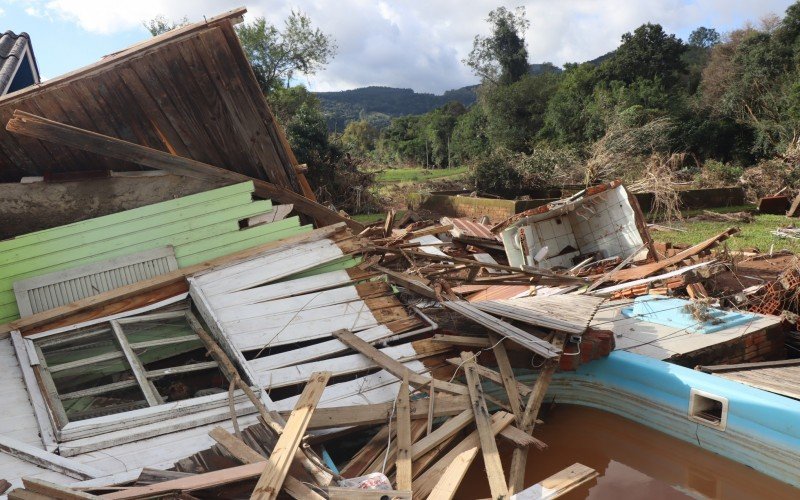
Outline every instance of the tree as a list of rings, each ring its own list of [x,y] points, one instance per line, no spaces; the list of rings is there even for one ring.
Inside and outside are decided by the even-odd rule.
[[[475,36],[472,50],[467,58],[463,62],[469,66],[483,80],[491,83],[508,84],[518,81],[524,75],[528,73],[527,50],[525,46],[524,35],[530,24],[526,18],[524,7],[519,7],[513,12],[504,7],[500,7],[491,11],[488,16],[487,21],[492,27],[492,35],[488,37]]]
[[[236,27],[236,31],[262,90],[267,94],[284,85],[288,87],[296,73],[312,75],[326,66],[336,53],[337,47],[333,37],[312,26],[310,18],[304,13],[292,10],[290,16],[286,19],[282,30],[266,21],[263,17],[257,18],[251,23],[243,24]]]
[[[159,15],[150,20],[142,22],[142,25],[150,32],[152,36],[157,36],[177,28],[185,26],[189,24],[187,15],[177,21],[169,20],[164,15]]]
[[[536,76],[527,75],[511,85],[485,87],[482,92],[481,101],[487,120],[486,133],[493,147],[506,149],[515,152],[529,152],[532,148],[534,138],[542,127],[547,104],[555,92],[561,77],[552,73],[544,73]]]
[[[692,32],[689,37],[688,44],[691,46],[706,49],[710,48],[720,43],[721,38],[718,32],[713,28],[699,27]]]
[[[540,138],[553,142],[558,145],[577,144],[584,144],[598,139],[604,134],[604,126],[594,104],[594,94],[595,86],[598,82],[598,70],[590,63],[585,63],[580,65],[568,64],[558,87],[553,96],[549,99],[544,116],[543,127],[539,134]]]
[[[648,23],[639,27],[632,33],[625,33],[621,39],[622,43],[611,58],[602,64],[601,68],[607,80],[620,80],[629,85],[638,78],[649,79],[660,77],[666,86],[670,87],[677,82],[679,74],[685,70],[681,57],[685,50],[685,46],[675,35],[665,33],[661,25]]]
[[[359,120],[357,121],[351,121],[345,128],[341,136],[341,141],[346,149],[362,156],[373,150],[379,134],[378,130],[366,120]]]

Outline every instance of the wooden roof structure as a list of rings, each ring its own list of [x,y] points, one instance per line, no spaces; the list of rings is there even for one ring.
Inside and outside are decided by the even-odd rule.
[[[15,110],[27,111],[47,118],[230,170],[301,193],[301,185],[294,168],[297,162],[259,87],[233,28],[247,10],[239,8],[201,22],[168,32],[106,57],[94,64],[0,98],[0,122],[6,124]],[[144,168],[138,165],[0,130],[0,181],[17,181],[23,176],[55,174],[92,170],[138,170]]]

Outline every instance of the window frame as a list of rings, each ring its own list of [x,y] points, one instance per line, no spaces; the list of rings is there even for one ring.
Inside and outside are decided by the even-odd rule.
[[[27,359],[18,352],[20,367],[34,377],[24,377],[28,391],[41,397],[46,405],[33,405],[38,422],[49,421],[56,443],[61,444],[145,425],[161,423],[173,419],[221,408],[227,409],[231,395],[226,392],[165,403],[149,379],[164,375],[167,370],[171,373],[194,371],[218,367],[229,381],[229,378],[216,359],[184,366],[146,371],[132,349],[152,345],[165,345],[198,339],[213,356],[213,352],[196,329],[203,328],[188,303],[182,310],[156,313],[149,312],[121,317],[112,317],[79,327],[92,328],[75,334],[74,329],[46,331],[29,338],[20,336]],[[73,340],[83,335],[93,335],[106,326],[122,353],[121,358],[127,360],[134,374],[136,386],[141,388],[144,381],[152,391],[149,401],[144,390],[147,407],[69,422],[40,346],[61,341],[67,336]],[[130,343],[124,333],[124,325],[184,316],[194,334],[172,338]],[[246,401],[246,396],[241,389],[233,392],[234,405]],[[246,374],[237,366],[237,375],[252,385]],[[220,412],[218,421],[231,417]],[[245,414],[256,413],[256,408],[245,410]],[[190,424],[184,424],[185,428],[195,427]],[[136,369],[130,359],[135,359]]]

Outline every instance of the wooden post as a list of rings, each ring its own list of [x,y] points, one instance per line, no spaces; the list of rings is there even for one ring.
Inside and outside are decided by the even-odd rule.
[[[493,432],[480,380],[475,367],[475,356],[470,352],[461,352],[462,365],[466,378],[477,429],[481,445],[481,449],[492,496],[495,500],[508,498],[508,491],[502,465]]]
[[[268,462],[273,466],[265,469],[260,478],[251,496],[251,500],[271,500],[277,498],[299,445],[304,436],[314,410],[322,396],[326,385],[331,375],[331,372],[318,372],[313,374],[306,385],[273,450]]]
[[[407,373],[403,379],[398,395],[397,412],[397,434],[398,446],[396,462],[396,486],[398,490],[410,490],[412,482],[411,453],[411,426],[409,392],[409,381]]]
[[[528,399],[521,424],[521,430],[529,434],[533,432],[537,417],[553,375],[558,367],[560,357],[553,359],[548,359],[540,372]],[[524,490],[524,478],[529,447],[518,447],[513,450],[508,489],[511,495]],[[564,335],[557,335],[552,343],[560,349],[564,343]]]
[[[251,178],[245,175],[116,138],[61,123],[18,110],[16,110],[6,126],[8,131],[42,140],[149,167],[168,171],[181,175],[200,178],[216,178],[237,182],[252,181],[256,188],[256,194],[262,197],[276,200],[282,203],[292,203],[298,211],[313,218],[323,225],[345,222],[352,230],[359,232],[365,229],[363,225],[295,192],[263,180]]]

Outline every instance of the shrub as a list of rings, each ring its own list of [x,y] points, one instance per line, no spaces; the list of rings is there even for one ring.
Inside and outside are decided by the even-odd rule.
[[[718,187],[729,186],[739,184],[742,175],[745,171],[742,167],[729,163],[725,163],[714,160],[707,160],[703,166],[695,177],[695,183],[700,187]]]

